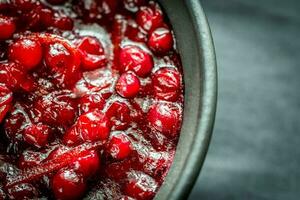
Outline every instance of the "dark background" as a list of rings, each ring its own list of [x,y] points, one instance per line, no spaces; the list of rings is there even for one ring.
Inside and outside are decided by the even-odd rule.
[[[263,199],[279,200],[300,199],[300,0],[202,0],[202,4],[209,20],[214,38],[218,62],[219,84],[219,91],[218,108],[214,133],[209,151],[202,171],[197,183],[194,188],[189,200],[210,199],[208,200]]]

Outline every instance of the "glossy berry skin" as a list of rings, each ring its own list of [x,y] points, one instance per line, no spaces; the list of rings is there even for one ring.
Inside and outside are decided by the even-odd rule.
[[[156,98],[168,101],[176,101],[181,93],[181,75],[178,71],[178,70],[174,68],[165,67],[158,70],[154,73],[152,77],[154,94]]]
[[[153,105],[148,112],[147,117],[149,123],[149,127],[154,129],[154,130],[162,132],[165,135],[171,138],[176,136],[177,135],[177,131],[181,124],[181,112],[178,107],[177,107],[170,103],[158,103],[154,105]]]
[[[162,12],[158,7],[156,4],[153,4],[147,7],[141,7],[137,14],[136,20],[139,25],[144,29],[148,31],[150,31],[154,29],[163,25],[163,16]]]
[[[153,198],[155,194],[156,190],[158,186],[156,182],[153,178],[142,172],[134,171],[132,171],[129,175],[127,184],[125,186],[125,194],[138,200],[149,200]]]
[[[86,113],[80,116],[77,121],[65,134],[63,139],[64,143],[70,145],[79,144],[83,142],[86,142],[106,140],[108,138],[110,131],[110,123],[106,115],[101,112],[97,110],[95,110]]]
[[[112,137],[109,143],[108,149],[107,150],[109,154],[112,158],[120,160],[123,159],[127,158],[130,154],[132,150],[131,143],[127,135],[123,133],[120,134],[116,135],[115,135]]]
[[[79,102],[79,106],[81,114],[85,113],[91,110],[97,109],[100,110],[104,107],[105,103],[105,99],[103,98],[101,94],[95,93],[91,93],[93,94],[88,94],[80,98]]]
[[[138,77],[135,74],[128,72],[124,73],[119,77],[119,78],[116,85],[116,90],[119,95],[125,98],[130,98],[134,97],[138,94],[140,87],[140,81]]]
[[[56,198],[56,199],[65,200],[70,200],[79,199],[83,196],[86,189],[86,184],[82,175],[82,174],[78,173],[73,170],[69,169],[61,169],[61,170],[57,172],[54,176],[52,180],[52,190]]]
[[[14,92],[15,91],[19,90],[23,90],[27,92],[30,92],[34,87],[34,83],[30,76],[26,74],[26,73],[22,68],[22,66],[16,63],[12,62],[7,62],[9,63],[0,63],[0,84],[4,84],[5,85]]]
[[[53,43],[55,44],[50,44],[48,48],[46,50],[45,57],[45,61],[48,67],[54,71],[57,72],[63,69],[71,67],[69,65],[69,63],[72,63],[72,56],[68,49],[62,44],[58,43]]]
[[[103,46],[97,38],[89,36],[85,36],[81,41],[78,46],[82,56],[82,66],[83,70],[88,70],[86,71],[92,70],[105,66],[105,65],[107,62],[107,61]]]
[[[157,28],[151,33],[148,41],[148,45],[151,50],[155,53],[160,54],[165,54],[169,52],[172,48],[174,43],[173,42],[173,38],[172,34],[170,30],[166,28]]]
[[[39,148],[44,146],[48,143],[48,139],[51,131],[49,126],[41,124],[32,124],[26,127],[24,131],[23,136],[24,140],[29,144],[34,145],[34,146]]]
[[[130,109],[126,103],[119,101],[114,101],[109,107],[106,113],[111,122],[112,126],[112,130],[122,130],[126,129],[131,121],[130,110]]]
[[[11,38],[14,33],[16,29],[16,26],[14,21],[13,18],[8,17],[4,16],[1,16],[0,14],[0,40],[5,40]]]
[[[100,168],[100,163],[101,165],[100,158],[98,152],[97,152],[93,150],[89,151],[84,155],[78,158],[73,164],[76,171],[82,173],[85,178],[89,178],[96,174],[96,173]]]
[[[10,46],[9,53],[9,58],[10,60],[18,63],[22,66],[23,66],[25,70],[31,70],[38,66],[42,59],[42,47],[39,41],[24,38],[17,41]]]
[[[141,47],[131,45],[127,45],[121,49],[119,60],[121,71],[133,71],[139,76],[144,77],[148,75],[151,71],[153,67],[153,59],[151,55],[140,48]]]
[[[73,124],[74,120],[76,116],[76,105],[73,100],[66,94],[58,94],[54,92],[53,92],[36,101],[36,102],[34,106],[34,111],[35,111],[40,122],[50,126],[63,125],[68,125]]]

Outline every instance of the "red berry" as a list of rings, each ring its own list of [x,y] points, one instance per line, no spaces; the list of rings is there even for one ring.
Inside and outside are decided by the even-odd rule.
[[[39,148],[44,146],[48,143],[48,139],[51,131],[49,126],[38,123],[40,124],[32,124],[26,127],[24,131],[23,136],[24,140],[29,144],[33,145]]]
[[[80,142],[93,141],[105,140],[108,138],[110,131],[110,124],[108,118],[101,112],[97,110],[95,110],[86,113],[80,116],[77,121],[72,128],[68,131],[66,133],[63,140],[65,144],[71,145],[76,144]]]
[[[153,59],[151,55],[140,48],[141,47],[131,45],[127,45],[121,49],[120,56],[119,60],[121,68],[121,71],[127,71],[131,70],[135,72],[138,76],[144,77],[148,75],[151,71],[153,67]]]
[[[72,30],[74,26],[74,22],[73,21],[70,17],[66,16],[58,16],[53,19],[53,21],[52,25],[57,28],[64,30]]]
[[[170,51],[173,46],[173,38],[172,34],[169,29],[165,28],[157,28],[151,33],[148,41],[148,45],[151,50],[156,53],[161,54],[165,54],[169,51]]]
[[[26,150],[28,151],[23,152],[20,157],[19,160],[18,165],[21,170],[25,170],[24,169],[33,167],[39,165],[43,160],[43,154],[39,152],[35,152],[30,150]]]
[[[0,40],[5,40],[11,38],[14,33],[16,29],[16,26],[14,21],[13,18],[9,17],[1,16],[0,14]]]
[[[160,69],[155,72],[152,78],[153,81],[154,95],[159,99],[170,101],[175,101],[179,98],[178,97],[181,92],[181,75],[175,68],[171,68],[165,67]]]
[[[33,86],[34,85],[33,80],[31,80],[29,76],[23,71],[21,66],[19,64],[15,63],[0,63],[0,83],[1,83],[5,85],[10,89],[14,91],[20,89],[24,89],[25,91],[29,91]]]
[[[117,93],[123,97],[127,98],[131,98],[136,96],[138,94],[140,86],[140,82],[138,77],[134,74],[129,72],[125,72],[127,73],[122,74],[118,80],[116,85],[116,89]]]
[[[154,105],[153,105],[148,112],[147,118],[148,118],[149,123],[150,127],[155,129],[156,130],[161,132],[167,136],[171,137],[175,137],[178,132],[181,122],[181,114],[180,109],[176,106],[170,103],[158,103]]]
[[[107,62],[103,46],[97,38],[89,36],[85,36],[81,41],[78,46],[79,50],[81,51],[82,57],[82,68],[85,70],[93,70],[104,66]]]
[[[131,143],[128,137],[128,136],[123,133],[120,134],[116,135],[115,135],[111,138],[107,151],[113,158],[118,159],[123,159],[127,157],[128,157],[132,150],[131,147]]]
[[[42,24],[46,27],[52,26],[54,22],[54,13],[52,9],[44,8],[42,10],[41,8],[40,15],[40,19]]]
[[[20,63],[26,70],[30,70],[34,69],[41,61],[42,59],[42,48],[41,44],[37,41],[24,38],[26,39],[21,39],[17,41],[10,46],[9,52],[9,56],[10,60]]]
[[[148,7],[141,7],[137,14],[136,20],[139,25],[143,28],[148,31],[150,31],[154,29],[163,25],[163,14],[157,4],[152,4]]]
[[[52,189],[56,199],[64,200],[68,200],[79,199],[83,196],[86,189],[86,184],[83,177],[80,173],[76,173],[74,170],[66,169],[62,169],[54,175],[52,182]]]
[[[154,179],[148,175],[142,172],[134,171],[132,171],[128,176],[128,182],[125,186],[125,194],[127,194],[127,195],[135,198],[138,200],[149,200],[153,198],[158,187],[158,185]]]
[[[71,62],[72,64],[72,55],[71,53],[63,44],[59,43],[52,43],[54,44],[50,44],[48,48],[47,46],[45,57],[45,61],[48,67],[54,71],[57,72],[71,67],[70,64]]]
[[[131,121],[130,110],[130,109],[126,103],[119,101],[114,101],[109,107],[106,113],[112,124],[112,129],[115,130],[122,130],[126,129]]]
[[[28,116],[23,112],[18,112],[18,108],[14,108],[12,111],[10,116],[6,118],[4,126],[6,135],[11,141],[20,140],[21,137],[22,139],[22,134],[24,130],[24,126],[25,128],[28,124],[28,122],[26,120]],[[23,111],[23,109],[20,110]]]
[[[91,93],[93,94],[88,94],[79,99],[79,105],[81,114],[85,113],[91,110],[97,109],[99,110],[103,109],[103,108],[105,104],[105,100],[102,96],[101,94],[95,93]]]
[[[86,36],[84,37],[83,37],[78,45],[78,47],[80,50],[85,52],[91,54],[99,55],[104,54],[104,49],[100,41],[95,37],[90,36]]]
[[[83,174],[83,176],[87,178],[93,176],[100,168],[100,158],[97,152],[95,151],[88,151],[86,155],[80,157],[74,162],[75,170]]]
[[[36,115],[39,119],[39,121],[51,126],[62,125],[72,125],[76,116],[76,105],[73,99],[70,97],[68,93],[64,94],[58,94],[54,92],[47,95],[45,95],[40,99],[35,102],[34,109]]]

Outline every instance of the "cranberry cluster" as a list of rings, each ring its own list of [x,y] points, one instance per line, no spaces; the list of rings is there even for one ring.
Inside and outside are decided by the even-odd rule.
[[[97,188],[97,192],[92,194],[105,199],[152,199],[163,181],[172,162],[181,126],[183,103],[183,86],[180,60],[174,47],[174,37],[162,11],[156,2],[143,0],[105,0],[93,1],[78,0],[74,1],[60,0],[9,0],[0,2],[0,188],[0,199],[28,199],[40,197],[62,199],[79,199],[85,196],[90,188]],[[97,28],[94,33],[84,30],[88,26]]]

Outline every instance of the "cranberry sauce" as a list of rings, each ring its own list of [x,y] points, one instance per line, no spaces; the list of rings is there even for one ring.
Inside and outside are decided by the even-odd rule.
[[[106,199],[152,199],[163,182],[173,160],[181,126],[183,109],[183,80],[180,59],[175,48],[174,34],[157,2],[142,0],[76,0],[72,1],[62,0],[0,0],[0,199],[29,199],[33,198],[56,199],[80,199],[87,195],[90,190],[97,188],[97,198]]]

